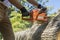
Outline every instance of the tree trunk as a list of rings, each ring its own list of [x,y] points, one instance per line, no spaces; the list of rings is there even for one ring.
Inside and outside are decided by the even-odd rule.
[[[49,23],[46,23],[40,24],[36,22],[34,23],[30,29],[20,32],[16,32],[15,35],[15,40],[59,40],[60,36],[60,12],[57,16],[52,19],[51,20]]]
[[[41,40],[41,35],[43,31],[46,27],[47,23],[43,23],[42,25],[37,23],[34,23],[30,29],[20,32],[16,32],[15,35],[15,40]]]
[[[59,37],[57,36],[58,35],[60,34],[60,13],[55,17],[49,23],[44,31],[41,36],[41,40],[58,40],[58,39],[60,36]],[[57,38],[58,37],[58,38]]]

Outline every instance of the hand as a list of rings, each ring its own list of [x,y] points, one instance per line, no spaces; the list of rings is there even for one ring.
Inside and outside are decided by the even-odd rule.
[[[48,9],[45,7],[41,9],[43,10],[41,11],[45,11],[44,12]]]
[[[38,8],[42,9],[40,8],[42,8],[44,7],[40,4],[39,3]]]
[[[29,16],[29,13],[24,7],[20,9],[22,13],[22,16]]]
[[[40,4],[39,3],[38,8],[42,10],[42,11],[46,11],[47,9],[48,8],[44,7]]]

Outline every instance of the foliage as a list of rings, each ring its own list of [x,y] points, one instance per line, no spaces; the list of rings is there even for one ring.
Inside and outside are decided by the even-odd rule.
[[[21,15],[21,14],[15,11],[12,11],[10,15],[10,19],[12,24],[12,26],[14,30],[14,31],[23,30],[29,27],[30,27],[31,23],[30,25],[30,22],[22,20]]]
[[[57,13],[53,13],[48,16],[52,18],[58,15],[57,14]]]

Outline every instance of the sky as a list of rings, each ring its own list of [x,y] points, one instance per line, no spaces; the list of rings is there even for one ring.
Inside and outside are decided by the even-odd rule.
[[[49,6],[53,6],[53,9],[49,12],[52,13],[59,11],[57,10],[60,9],[60,0],[48,0],[50,1],[46,4]]]

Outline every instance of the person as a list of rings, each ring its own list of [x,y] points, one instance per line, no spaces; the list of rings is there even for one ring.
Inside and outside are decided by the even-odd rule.
[[[9,3],[3,1],[7,1],[5,0],[0,0],[0,31],[2,35],[4,40],[15,40],[15,39],[12,27],[11,23],[9,19],[7,11],[8,11],[8,7],[7,9],[8,6],[7,5]],[[25,9],[26,8],[22,6],[18,1],[19,0],[8,0],[8,1],[19,9],[21,10],[22,14],[22,16],[29,16],[29,12]],[[41,8],[42,6],[33,0],[26,0],[35,6],[37,6],[37,8]],[[7,3],[7,4],[6,4],[6,3]]]

